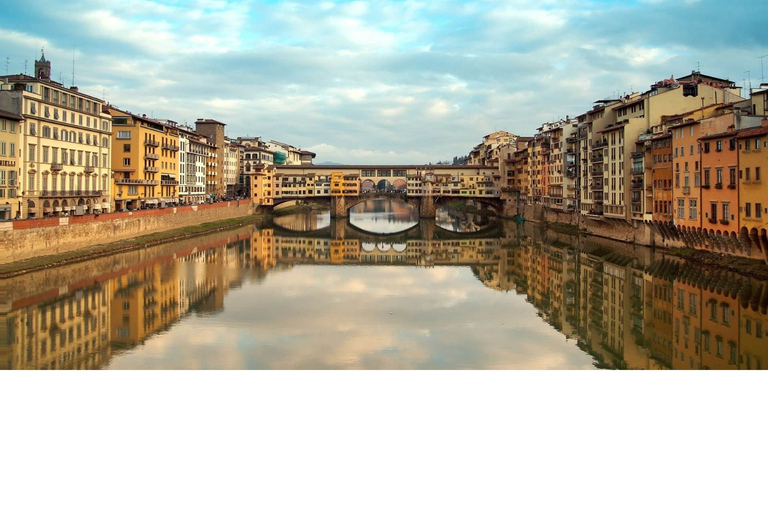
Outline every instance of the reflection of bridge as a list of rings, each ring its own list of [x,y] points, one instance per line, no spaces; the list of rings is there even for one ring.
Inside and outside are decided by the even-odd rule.
[[[390,197],[395,194],[418,209],[421,218],[434,218],[438,205],[459,200],[473,201],[479,208],[490,208],[501,214],[504,208],[504,202],[501,197],[502,176],[497,168],[474,166],[319,166],[312,165],[267,167],[256,170],[252,177],[252,197],[257,206],[270,208],[291,201],[311,202],[329,205],[332,217],[347,217],[349,209],[366,200],[383,195]]]
[[[318,229],[304,230],[296,230],[274,224],[271,228],[277,234],[289,236],[303,236],[323,238],[334,240],[343,240],[353,238],[362,242],[375,244],[379,242],[392,243],[405,242],[413,240],[468,240],[502,236],[503,226],[499,223],[493,223],[486,229],[469,233],[457,233],[439,227],[433,219],[423,219],[408,229],[395,233],[385,234],[369,232],[351,224],[348,219],[332,219],[329,225]]]

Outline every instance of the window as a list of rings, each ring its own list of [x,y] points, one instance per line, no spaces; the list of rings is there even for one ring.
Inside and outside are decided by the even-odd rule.
[[[721,185],[722,185],[723,181],[723,169],[722,167],[718,167],[717,169],[716,167],[716,184]]]
[[[698,296],[694,294],[690,294],[689,297],[689,311],[690,315],[695,316],[693,317],[697,316],[698,306],[697,302]]]
[[[710,186],[710,168],[704,168],[704,186]]]
[[[729,203],[723,203],[722,206],[722,211],[723,215],[722,220],[726,222],[730,220]]]
[[[7,150],[6,146],[6,142],[1,142],[0,145],[0,156],[6,156],[6,150]]]
[[[129,131],[118,131],[117,136],[118,139],[130,139],[131,137],[131,132]]]
[[[755,217],[759,219],[763,218],[762,217],[762,204],[760,203],[755,203]]]
[[[711,202],[710,217],[711,218],[713,222],[716,221],[717,217],[717,202]]]
[[[745,205],[744,210],[745,216],[746,218],[750,218],[751,216],[751,203],[747,202]]]
[[[750,150],[750,140],[748,139],[747,138],[744,142],[744,149],[746,150]]]
[[[750,181],[750,179],[751,169],[748,167],[744,169],[744,180],[748,182]]]
[[[36,161],[36,146],[32,144],[30,144],[28,148],[29,152],[29,161],[32,162]]]
[[[689,206],[689,211],[690,219],[693,220],[697,220],[697,199],[690,199]]]
[[[704,142],[704,153],[709,153],[710,151],[710,143],[708,142]]]
[[[735,186],[737,181],[736,176],[736,168],[734,167],[730,167],[729,170],[729,186]]]
[[[760,181],[761,179],[761,169],[759,166],[755,168],[755,173],[754,177],[755,181]]]
[[[685,211],[684,213],[685,205],[685,199],[679,197],[678,202],[678,218],[684,219],[685,217]]]
[[[754,144],[755,150],[759,150],[761,146],[759,137],[754,140]]]
[[[722,141],[716,141],[716,151],[722,151]]]

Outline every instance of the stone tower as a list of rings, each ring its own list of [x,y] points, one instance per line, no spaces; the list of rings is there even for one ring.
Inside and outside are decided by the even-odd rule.
[[[51,72],[51,65],[50,61],[46,60],[44,53],[44,49],[41,52],[41,59],[35,61],[35,78],[42,80],[50,80]]]

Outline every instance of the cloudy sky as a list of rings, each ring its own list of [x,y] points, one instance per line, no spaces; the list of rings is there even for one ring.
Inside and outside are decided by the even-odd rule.
[[[82,91],[134,112],[191,123],[203,116],[226,122],[229,137],[251,135],[287,142],[317,152],[316,163],[427,163],[466,154],[486,134],[501,129],[530,136],[541,123],[588,111],[594,100],[646,89],[651,83],[672,75],[681,76],[700,66],[701,72],[757,86],[768,63],[768,45],[760,30],[768,16],[768,2],[761,0],[591,0],[374,1],[126,0],[78,0],[57,2],[26,0],[4,10],[0,25],[0,41],[9,73],[31,71],[42,47],[53,66],[53,78],[71,86],[73,55],[75,62],[75,82]]]

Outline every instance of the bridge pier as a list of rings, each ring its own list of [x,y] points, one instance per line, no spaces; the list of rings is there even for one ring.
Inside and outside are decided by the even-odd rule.
[[[331,218],[348,218],[348,212],[346,206],[346,198],[343,196],[332,196],[330,204],[330,212]]]
[[[418,201],[419,214],[420,218],[429,218],[434,219],[436,215],[436,208],[434,199],[432,195],[427,195],[416,198]]]

